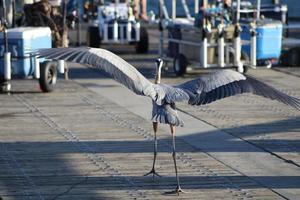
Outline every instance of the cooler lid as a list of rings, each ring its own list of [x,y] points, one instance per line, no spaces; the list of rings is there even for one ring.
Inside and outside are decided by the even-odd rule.
[[[265,20],[259,20],[257,21],[257,25],[258,27],[271,28],[278,27],[282,27],[282,22],[277,20],[267,19],[263,19]]]
[[[51,37],[51,31],[49,27],[19,27],[17,28],[7,29],[8,38],[11,39],[32,39],[45,36]],[[0,38],[3,38],[3,34],[0,34]]]

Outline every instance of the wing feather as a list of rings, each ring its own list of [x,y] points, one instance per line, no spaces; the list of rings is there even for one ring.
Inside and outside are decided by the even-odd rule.
[[[179,101],[188,101],[189,104],[196,105],[200,105],[207,104],[220,99],[243,93],[251,93],[281,102],[294,107],[300,110],[300,100],[283,93],[276,89],[252,77],[244,75],[232,70],[219,70],[214,73],[207,75],[198,78],[173,87],[168,85],[160,84],[153,84],[137,71],[134,67],[118,56],[107,50],[94,48],[54,48],[50,49],[41,49],[36,53],[41,57],[57,60],[64,60],[88,65],[92,67],[101,69],[108,73],[113,78],[120,83],[137,94],[151,97],[159,106],[165,102],[170,104]]]
[[[236,95],[244,93],[250,93],[281,102],[288,105],[300,110],[300,100],[294,97],[288,95],[281,92],[275,88],[264,83],[250,76],[244,75],[232,70],[220,70],[212,74],[206,75],[201,77],[184,83],[176,86],[175,87],[183,89],[190,97],[189,104],[195,105],[199,105],[208,104],[217,100]]]
[[[54,48],[50,49],[40,49],[37,53],[39,57],[44,57],[49,59],[60,60],[66,60],[66,61],[79,63],[91,66],[92,67],[99,68],[105,71],[117,81],[125,86],[134,92],[139,95],[143,95],[151,97],[154,100],[158,99],[162,99],[165,97],[163,96],[158,97],[157,90],[159,90],[155,84],[153,84],[137,71],[134,67],[118,56],[109,51],[103,49],[89,48]]]

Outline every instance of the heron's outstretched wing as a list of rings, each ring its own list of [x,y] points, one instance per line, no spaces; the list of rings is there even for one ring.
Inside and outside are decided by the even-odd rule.
[[[95,68],[99,68],[105,71],[117,81],[125,86],[134,92],[139,95],[143,95],[151,97],[154,101],[164,98],[157,95],[164,95],[163,91],[157,85],[153,84],[148,80],[141,74],[131,65],[127,62],[118,56],[109,51],[103,49],[97,48],[54,48],[50,49],[39,49],[36,54],[40,57],[44,57],[49,59],[60,60],[65,60],[71,62],[84,64]]]
[[[220,70],[215,73],[198,78],[174,87],[180,88],[187,92],[190,95],[189,104],[196,105],[200,105],[207,104],[220,99],[239,94],[246,93],[251,93],[281,102],[300,110],[300,100],[294,97],[288,95],[281,92],[275,88],[255,79],[255,78],[245,75],[244,75],[232,70]]]

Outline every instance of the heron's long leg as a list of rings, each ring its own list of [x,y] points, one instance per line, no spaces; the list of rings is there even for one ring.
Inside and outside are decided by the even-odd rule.
[[[154,178],[155,175],[161,177],[158,173],[156,173],[155,169],[155,165],[157,153],[157,134],[158,124],[157,122],[153,122],[154,138],[154,156],[152,170],[144,175],[145,176],[150,175],[148,174],[153,174],[153,180]]]
[[[176,176],[177,184],[177,188],[176,186],[175,192],[179,195],[180,192],[185,192],[181,189],[180,185],[178,173],[176,159],[176,155],[175,140],[175,126],[171,125],[170,125],[172,136],[172,141],[173,151],[172,155],[174,163]]]

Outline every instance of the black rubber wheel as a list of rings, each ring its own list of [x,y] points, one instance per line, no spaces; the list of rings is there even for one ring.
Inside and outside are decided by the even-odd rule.
[[[293,48],[289,50],[288,49],[288,54],[287,58],[288,62],[288,66],[300,66],[300,47],[295,47]]]
[[[56,84],[57,78],[57,67],[55,62],[43,62],[45,63],[41,63],[40,68],[40,77],[39,81],[40,87],[43,92],[49,92],[53,91]]]
[[[186,57],[182,54],[177,54],[179,55],[175,56],[173,66],[174,71],[177,76],[181,76],[185,74],[186,72],[187,67],[188,63]]]
[[[141,27],[140,30],[140,41],[137,42],[135,47],[136,49],[136,53],[140,53],[139,54],[143,53],[147,53],[149,49],[149,38],[147,30],[145,27]]]
[[[99,30],[98,27],[96,27],[90,26],[89,28],[88,26],[87,37],[87,46],[97,48],[100,46],[101,42],[101,38],[99,34]]]

